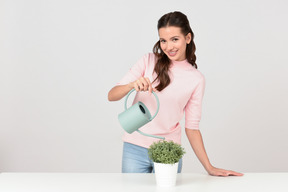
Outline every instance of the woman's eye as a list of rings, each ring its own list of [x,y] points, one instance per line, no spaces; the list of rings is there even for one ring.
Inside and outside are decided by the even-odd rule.
[[[161,43],[165,43],[167,41],[163,40],[160,40]]]
[[[175,42],[179,39],[175,38],[171,40],[173,41],[174,42]]]

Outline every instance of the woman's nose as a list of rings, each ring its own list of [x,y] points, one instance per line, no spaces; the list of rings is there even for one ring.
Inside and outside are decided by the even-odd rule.
[[[172,50],[173,48],[173,44],[172,43],[168,43],[167,41],[167,48],[168,50]]]

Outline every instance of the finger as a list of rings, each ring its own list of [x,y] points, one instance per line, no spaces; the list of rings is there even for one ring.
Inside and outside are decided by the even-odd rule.
[[[139,88],[140,91],[143,91],[144,89],[144,85],[142,77],[137,80],[137,84]]]
[[[149,81],[150,83],[149,78],[147,82],[147,80],[148,79],[143,77],[142,76],[141,81],[143,85],[143,91],[147,91],[149,88]]]
[[[140,90],[138,84],[136,80],[133,85],[135,90],[138,92]]]
[[[214,176],[227,177],[228,176],[228,172],[224,170],[218,169],[219,170],[215,170],[215,172],[213,172],[210,174]]]
[[[142,82],[141,79],[139,79],[137,80],[137,84],[138,86],[140,91],[143,91],[144,87]]]
[[[150,94],[151,94],[153,90],[152,85],[149,79],[150,78],[145,77],[147,78],[145,78],[147,83],[148,83],[148,90]]]
[[[230,176],[243,176],[244,174],[243,173],[233,172],[235,171],[231,171],[227,174]]]
[[[226,176],[242,176],[243,174],[242,173],[238,173],[233,171],[225,171],[227,170],[223,171],[223,175]]]
[[[219,175],[218,176],[226,177],[230,175],[229,174],[225,172],[221,172],[217,174]]]

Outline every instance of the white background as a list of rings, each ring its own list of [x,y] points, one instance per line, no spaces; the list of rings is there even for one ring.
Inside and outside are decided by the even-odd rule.
[[[117,117],[123,110],[124,101],[108,102],[107,93],[123,76],[138,59],[151,50],[158,37],[156,25],[159,18],[167,12],[178,10],[187,15],[195,35],[197,62],[199,69],[206,77],[206,90],[204,98],[202,119],[200,126],[209,158],[214,166],[245,172],[275,172],[288,171],[288,153],[287,131],[288,65],[287,49],[288,39],[287,13],[288,3],[284,0],[260,0],[174,1],[131,1],[61,0],[1,0],[0,5],[0,172],[121,172],[122,138],[123,131],[118,122]],[[183,172],[205,172],[189,145],[183,129],[183,145],[187,152],[184,158]]]

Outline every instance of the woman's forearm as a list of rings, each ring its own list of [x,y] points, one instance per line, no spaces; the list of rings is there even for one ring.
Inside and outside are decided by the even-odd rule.
[[[109,91],[108,96],[108,100],[111,101],[117,101],[121,99],[126,95],[129,94],[127,93],[133,89],[133,88],[137,91],[149,91],[151,94],[152,92],[157,90],[153,88],[151,83],[148,77],[140,77],[140,78],[136,80],[125,85],[119,85],[114,87]]]
[[[213,167],[210,162],[207,155],[204,145],[201,133],[199,130],[196,130],[188,129],[186,127],[185,131],[191,146],[195,153],[197,157],[205,169],[209,172],[209,168],[210,169]]]
[[[108,96],[108,100],[111,101],[117,101],[121,99],[126,95],[129,94],[127,93],[133,89],[133,84],[129,83],[131,84],[121,85],[119,85],[114,87],[109,91]]]
[[[204,145],[202,138],[201,132],[199,130],[195,130],[187,129],[186,127],[185,131],[189,141],[196,155],[206,170],[210,175],[217,176],[242,176],[243,174],[234,171],[216,168],[217,167],[212,166],[208,158]]]

